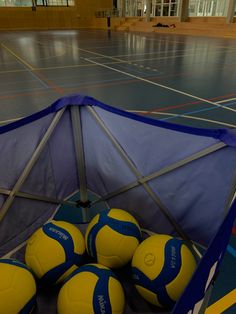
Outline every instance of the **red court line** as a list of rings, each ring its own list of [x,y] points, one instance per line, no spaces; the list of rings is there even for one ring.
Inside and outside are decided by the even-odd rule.
[[[52,92],[51,90],[43,90],[41,91],[34,91],[30,92],[18,93],[11,95],[4,95],[0,96],[0,99],[4,100],[5,99],[12,99],[17,98],[23,96],[38,95],[44,94]]]
[[[49,86],[56,92],[63,95],[67,92],[78,91],[79,87],[84,89],[89,88],[96,88],[116,85],[127,84],[132,84],[138,82],[138,80],[124,80],[113,82],[90,84],[82,86],[67,88],[62,88],[58,86],[54,83],[46,78],[41,72],[40,75],[42,79],[42,80],[46,81]],[[30,92],[18,93],[11,95],[4,95],[0,96],[0,99],[13,99],[18,97],[32,95],[45,94],[51,92],[51,90],[44,90],[40,91],[34,91]],[[152,112],[168,110],[169,109],[179,108],[190,105],[195,104],[201,103],[201,101],[193,101],[188,103],[180,104],[175,106],[171,106],[153,109],[143,114],[148,114]],[[153,80],[159,80],[165,78],[184,75],[191,75],[190,73],[184,72],[183,73],[168,75],[160,77],[149,77]],[[210,100],[214,100],[228,98],[234,96],[236,96],[236,92],[231,94],[222,95],[212,98],[208,99]],[[36,74],[39,75],[39,73]]]
[[[236,227],[233,227],[232,232],[233,235],[236,235]]]
[[[47,83],[49,87],[53,89],[56,92],[62,95],[66,94],[65,93],[65,90],[57,85],[52,81],[50,80],[44,75],[38,71],[35,71],[37,76],[43,81]]]
[[[200,103],[205,104],[205,103],[203,101],[197,100],[199,101],[194,101],[186,103],[173,106],[170,106],[158,108],[147,111],[143,114],[146,115],[151,114],[153,112],[166,111],[170,109],[175,109],[183,107],[190,105],[198,104]],[[236,93],[231,93],[233,94],[228,94],[215,97],[211,98],[206,98],[206,100],[208,100],[212,101],[226,98],[226,99],[233,96],[236,96]],[[206,104],[206,105],[210,105],[208,104]]]
[[[127,84],[132,84],[140,81],[136,79],[130,80],[132,79],[125,79],[123,80],[118,80],[120,81],[101,83],[84,85],[82,86],[78,85],[78,87],[74,88],[76,87],[61,88],[57,85],[57,89],[60,89],[60,92],[54,89],[53,87],[54,91],[59,92],[61,95],[64,91],[64,95],[67,91],[78,91],[79,88],[85,88],[83,89],[90,88],[96,88],[109,86]],[[44,90],[40,91],[34,91],[30,92],[18,93],[11,95],[4,95],[0,96],[0,99],[8,99],[16,98],[21,96],[25,96],[37,94],[42,94],[51,92],[51,90]],[[186,75],[191,75],[188,73],[179,73],[181,74],[168,75],[163,78]],[[44,80],[49,86],[49,81],[52,85],[52,81],[46,80],[46,77],[41,74],[41,79]],[[148,77],[146,78],[151,78],[154,80],[160,79],[164,77],[153,78],[155,77]],[[55,83],[54,86],[55,88]]]
[[[78,88],[94,88],[107,86],[118,85],[127,84],[140,83],[140,80],[136,79],[122,79],[120,80],[103,83],[89,84],[80,86],[79,84],[77,88],[73,87],[66,87],[65,90],[67,91],[71,91],[78,90]],[[146,79],[151,79],[154,81],[172,77],[184,76],[188,76],[193,74],[192,73],[186,72],[181,72],[183,73],[168,74],[170,75],[160,76],[155,77],[153,76],[148,76],[144,78]]]

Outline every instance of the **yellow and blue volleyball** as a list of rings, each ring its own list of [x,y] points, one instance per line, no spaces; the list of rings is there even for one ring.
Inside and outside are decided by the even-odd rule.
[[[166,235],[153,235],[143,241],[136,250],[132,260],[132,278],[136,288],[142,297],[152,304],[161,307],[172,308],[182,293],[191,278],[196,267],[196,262],[194,256],[182,240]]]
[[[35,280],[31,272],[26,265],[16,260],[12,259],[0,259],[0,313],[5,314],[26,314],[31,313],[36,303],[36,285]]]
[[[79,229],[72,224],[62,221],[52,221],[45,224],[33,234],[27,243],[25,257],[26,264],[31,268],[35,275],[39,280],[41,284],[50,284],[59,283],[79,266],[82,265],[85,251],[85,245],[84,238]]]
[[[100,264],[89,264],[82,266],[76,270],[70,275],[61,289],[58,296],[57,306],[58,314],[103,314],[107,313],[112,314],[122,314],[124,309],[125,301],[124,292],[121,284],[110,269]]]
[[[133,255],[141,240],[141,233],[139,225],[135,218],[129,213],[121,209],[112,208],[112,209],[105,210],[95,216],[91,221],[86,231],[85,240],[86,247],[88,254],[94,258],[97,262],[110,268],[119,268],[131,261]]]

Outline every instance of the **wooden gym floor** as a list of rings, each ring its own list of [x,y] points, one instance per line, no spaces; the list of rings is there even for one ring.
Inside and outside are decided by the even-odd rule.
[[[2,125],[37,111],[48,106],[58,98],[64,95],[77,93],[91,96],[110,105],[142,114],[149,115],[155,118],[192,126],[216,128],[221,127],[236,127],[236,39],[230,39],[149,33],[137,33],[116,32],[84,29],[84,30],[9,32],[0,32],[0,120]],[[213,292],[207,314],[228,313],[236,313],[236,227],[232,232],[232,238]]]

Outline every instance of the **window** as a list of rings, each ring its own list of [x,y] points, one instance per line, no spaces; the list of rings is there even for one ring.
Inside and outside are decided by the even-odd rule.
[[[73,6],[74,4],[74,0],[36,0],[36,5],[39,6]]]
[[[229,4],[229,0],[190,0],[189,3],[189,16],[225,16],[227,15],[227,11]]]
[[[179,1],[177,0],[152,0],[152,4],[153,8],[152,12],[152,16],[178,16]]]
[[[36,6],[74,6],[74,0],[33,0],[0,0],[0,7],[32,7],[34,2],[36,3]]]
[[[32,7],[32,0],[0,0],[0,7]]]

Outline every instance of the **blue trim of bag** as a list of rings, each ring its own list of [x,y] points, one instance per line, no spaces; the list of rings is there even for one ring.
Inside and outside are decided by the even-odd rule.
[[[231,146],[236,147],[236,130],[232,129],[215,129],[197,128],[186,126],[176,124],[145,117],[116,108],[105,104],[91,97],[82,95],[70,95],[61,98],[56,101],[50,106],[38,112],[19,120],[6,125],[0,127],[0,134],[2,134],[27,124],[35,121],[51,113],[54,113],[67,106],[71,106],[75,105],[80,106],[96,106],[113,113],[121,116],[141,122],[151,125],[176,131],[201,136],[211,137],[222,141]]]

